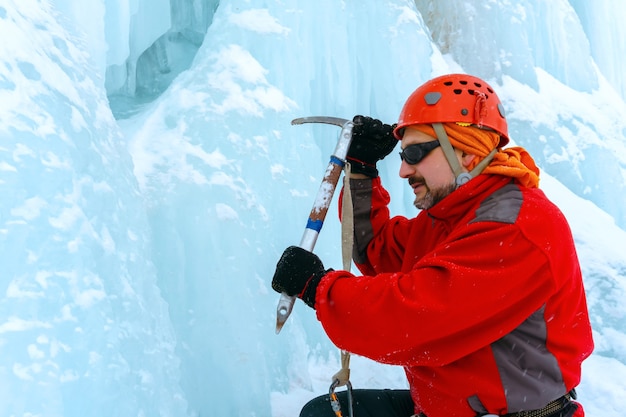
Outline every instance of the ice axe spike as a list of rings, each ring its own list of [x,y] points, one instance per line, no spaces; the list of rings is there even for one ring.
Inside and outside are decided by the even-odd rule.
[[[306,227],[299,246],[304,249],[312,252],[321,229],[341,174],[352,138],[353,123],[349,120],[335,117],[319,116],[311,116],[292,120],[292,125],[298,125],[306,123],[319,123],[336,125],[342,127],[336,147],[331,157],[308,219]],[[297,297],[288,295],[282,292],[277,306],[276,335],[280,332],[283,326],[290,315]]]

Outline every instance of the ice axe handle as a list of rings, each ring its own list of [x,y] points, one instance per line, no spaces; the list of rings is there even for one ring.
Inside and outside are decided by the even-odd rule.
[[[336,147],[327,167],[326,171],[307,221],[306,227],[300,242],[299,247],[312,252],[321,229],[341,174],[352,138],[353,123],[349,120],[335,117],[314,116],[295,119],[291,123],[297,125],[307,123],[321,123],[337,125],[342,128]],[[281,293],[277,308],[276,334],[278,334],[290,315],[297,297]]]

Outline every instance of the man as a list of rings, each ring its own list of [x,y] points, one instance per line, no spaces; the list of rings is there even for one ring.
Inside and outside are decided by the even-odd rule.
[[[272,285],[276,291],[298,296],[315,311],[329,338],[341,349],[384,363],[404,366],[411,390],[354,390],[354,417],[377,416],[473,417],[478,416],[537,417],[583,417],[583,407],[573,399],[581,374],[581,362],[590,355],[593,345],[581,273],[571,232],[562,212],[538,189],[539,171],[528,153],[520,147],[503,149],[509,140],[503,108],[493,89],[484,81],[468,75],[455,74],[438,77],[419,87],[407,100],[395,127],[356,115],[353,139],[348,155],[353,171],[351,182],[355,221],[355,246],[353,258],[363,276],[355,276],[346,271],[326,270],[317,256],[298,247],[287,248],[278,263]],[[407,180],[415,195],[415,206],[421,210],[416,218],[390,217],[387,205],[390,199],[379,178],[375,163],[391,152],[396,137],[402,144],[400,176]],[[334,416],[327,399],[322,396],[306,405],[300,416]]]

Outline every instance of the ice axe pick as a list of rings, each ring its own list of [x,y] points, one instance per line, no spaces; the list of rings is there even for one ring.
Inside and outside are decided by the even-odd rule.
[[[352,138],[353,123],[349,120],[335,117],[316,116],[293,119],[291,125],[298,125],[308,123],[318,123],[335,125],[341,127],[341,132],[335,149],[331,157],[311,211],[302,237],[299,246],[304,249],[312,252],[321,229],[341,174]],[[280,332],[283,326],[290,315],[297,297],[288,295],[282,292],[277,306],[276,335]]]

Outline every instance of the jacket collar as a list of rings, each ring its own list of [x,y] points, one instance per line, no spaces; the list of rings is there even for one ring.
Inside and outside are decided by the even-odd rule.
[[[437,220],[446,221],[453,221],[467,214],[473,207],[477,207],[484,199],[488,195],[510,182],[512,178],[504,176],[489,174],[481,174],[459,187],[434,206],[426,211],[429,217]]]

